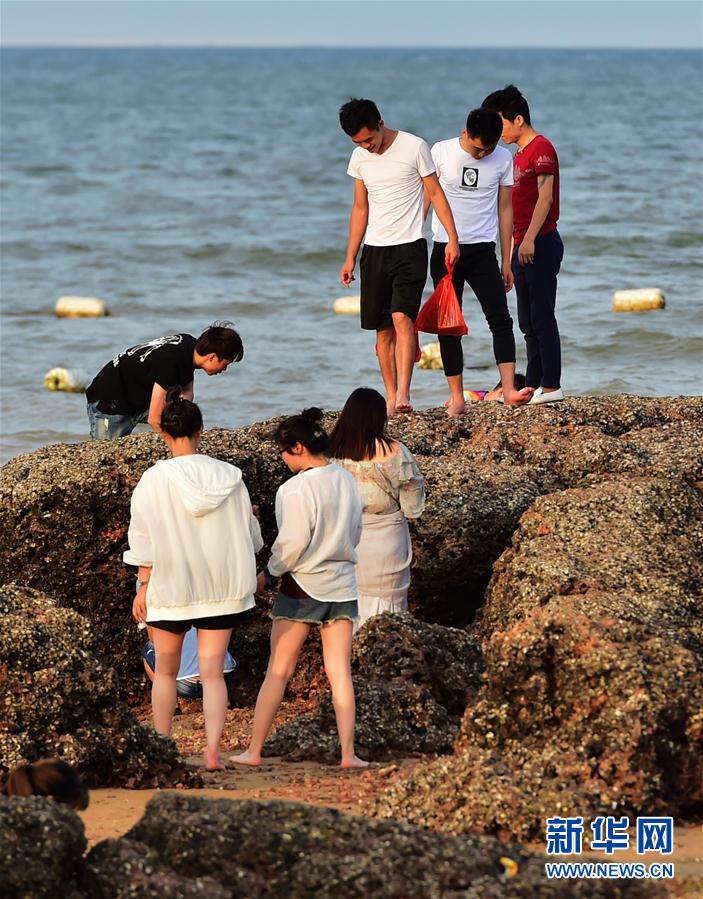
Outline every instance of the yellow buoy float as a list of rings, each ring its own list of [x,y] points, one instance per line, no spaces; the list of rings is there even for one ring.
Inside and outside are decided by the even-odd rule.
[[[665,298],[663,292],[657,288],[647,288],[643,289],[634,289],[615,291],[613,298],[612,310],[616,312],[634,312],[661,309],[665,308]]]
[[[67,296],[63,296],[58,299],[55,308],[55,315],[60,318],[104,317],[109,315],[106,304],[103,300],[93,297]]]
[[[439,342],[432,342],[421,347],[421,357],[418,364],[421,369],[432,370],[443,370],[443,365],[440,352],[440,347]]]
[[[334,312],[337,314],[360,314],[360,295],[355,296],[346,296],[336,299],[333,305]]]
[[[44,377],[44,383],[46,388],[52,391],[59,391],[75,393],[84,393],[87,387],[92,380],[88,373],[82,370],[73,369],[67,369],[63,367],[55,367],[47,372]]]

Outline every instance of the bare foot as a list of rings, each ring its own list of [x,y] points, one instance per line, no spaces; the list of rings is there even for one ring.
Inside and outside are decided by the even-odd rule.
[[[387,417],[390,418],[394,416],[396,412],[396,408],[395,403],[387,402]]]
[[[223,763],[222,765],[219,751],[210,752],[206,749],[204,752],[204,766],[207,771],[212,771],[225,770]]]
[[[248,749],[237,755],[230,756],[229,761],[234,764],[239,764],[253,766],[260,766],[262,762],[261,756],[253,753]]]
[[[455,402],[449,401],[446,410],[446,414],[451,417],[458,417],[466,414],[467,408],[465,401]]]
[[[369,762],[361,759],[356,756],[357,755],[353,755],[347,758],[343,758],[340,766],[343,768],[364,768],[369,766]]]
[[[400,398],[396,400],[395,411],[400,414],[409,414],[414,411],[409,399],[405,400]]]

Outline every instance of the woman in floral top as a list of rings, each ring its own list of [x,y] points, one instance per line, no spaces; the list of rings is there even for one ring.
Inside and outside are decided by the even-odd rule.
[[[385,399],[375,389],[359,388],[350,395],[331,435],[331,454],[337,462],[355,477],[364,505],[362,538],[357,548],[358,560],[356,573],[359,592],[359,613],[360,623],[381,612],[399,612],[407,609],[407,595],[410,582],[410,568],[412,550],[407,519],[419,517],[424,509],[425,497],[424,480],[414,457],[403,444],[390,438],[387,433],[387,412]]]

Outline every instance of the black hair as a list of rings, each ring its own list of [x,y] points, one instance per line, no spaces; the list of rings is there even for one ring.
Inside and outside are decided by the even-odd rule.
[[[83,783],[77,771],[67,762],[57,759],[46,759],[31,763],[19,765],[10,772],[2,790],[4,796],[39,796],[50,797],[57,801],[81,810],[87,808],[89,803],[89,792]]]
[[[501,136],[503,127],[502,121],[498,112],[493,109],[485,108],[478,108],[471,111],[467,117],[466,126],[467,133],[470,137],[480,139],[486,148],[497,144]]]
[[[200,355],[205,356],[213,353],[221,360],[227,360],[231,362],[238,362],[244,357],[244,349],[242,339],[230,321],[216,321],[199,336],[195,344],[195,351]]]
[[[392,450],[392,442],[387,433],[387,407],[385,398],[375,389],[362,387],[354,390],[348,398],[331,434],[330,441],[330,452],[335,458],[359,461],[371,458],[377,454],[377,441],[389,452]]]
[[[168,389],[166,396],[166,402],[161,417],[161,427],[164,432],[174,438],[186,437],[190,438],[203,428],[202,414],[198,405],[182,396],[182,387],[177,385]]]
[[[516,390],[522,390],[526,386],[526,382],[525,375],[521,373],[515,373],[514,378],[514,386]],[[502,387],[502,381],[499,381],[492,390],[496,390]]]
[[[279,449],[290,451],[298,443],[302,444],[311,454],[316,455],[328,454],[329,446],[329,437],[320,423],[323,417],[322,410],[316,407],[306,409],[299,415],[291,416],[278,425],[272,436]]]
[[[494,110],[502,115],[506,119],[513,122],[519,114],[523,117],[525,124],[531,125],[530,113],[528,104],[525,98],[516,86],[511,84],[502,89],[492,93],[485,98],[482,104],[483,107]]]
[[[381,116],[377,106],[372,100],[366,99],[351,98],[348,102],[344,103],[339,110],[339,119],[342,130],[349,136],[353,138],[363,127],[372,130],[377,130],[381,120]]]

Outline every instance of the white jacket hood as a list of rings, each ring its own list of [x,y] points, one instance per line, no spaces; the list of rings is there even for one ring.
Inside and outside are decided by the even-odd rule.
[[[242,473],[238,468],[226,462],[202,455],[195,454],[160,461],[156,463],[166,475],[170,484],[174,487],[186,510],[195,517],[202,517],[215,510],[234,492],[242,486]]]

